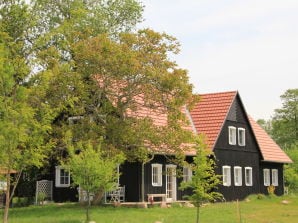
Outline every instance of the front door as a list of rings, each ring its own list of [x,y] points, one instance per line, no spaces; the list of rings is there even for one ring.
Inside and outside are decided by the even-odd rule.
[[[176,200],[176,167],[175,165],[166,165],[166,197],[167,202],[177,201]]]

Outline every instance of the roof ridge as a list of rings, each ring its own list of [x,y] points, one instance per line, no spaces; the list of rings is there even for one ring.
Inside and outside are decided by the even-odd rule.
[[[227,94],[232,93],[237,94],[238,92],[238,90],[233,90],[235,91],[224,91],[218,92],[204,93],[198,93],[198,95],[202,96],[205,95],[203,96],[208,95],[212,95]]]

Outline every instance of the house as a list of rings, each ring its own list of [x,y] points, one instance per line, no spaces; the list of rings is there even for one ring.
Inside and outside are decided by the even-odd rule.
[[[200,101],[191,112],[192,120],[198,133],[206,136],[209,150],[213,152],[215,156],[217,166],[216,173],[222,176],[222,184],[218,189],[223,195],[226,200],[244,199],[248,194],[268,193],[267,187],[271,185],[275,186],[275,194],[282,195],[284,191],[283,172],[283,165],[292,161],[258,124],[247,114],[239,94],[236,90],[230,92],[204,94],[200,95]]]
[[[222,176],[222,183],[218,189],[223,195],[226,200],[231,200],[242,199],[251,194],[268,193],[267,189],[269,185],[274,185],[276,195],[282,195],[284,190],[283,173],[283,165],[292,162],[291,160],[257,123],[247,114],[239,94],[236,90],[229,92],[205,94],[200,95],[200,100],[190,112],[184,106],[183,111],[189,121],[188,125],[183,127],[196,134],[204,134],[206,137],[206,142],[210,151],[214,153],[217,165],[216,169],[216,173]],[[193,172],[186,166],[182,167],[177,165],[172,159],[176,156],[169,150],[160,150],[157,148],[149,161],[143,164],[139,162],[127,162],[119,167],[119,171],[122,173],[119,179],[119,185],[122,189],[126,202],[137,202],[151,200],[164,200],[168,202],[184,199],[185,191],[181,191],[179,187],[182,181],[190,180]],[[68,171],[61,168],[58,164],[53,161],[51,171],[47,175],[43,175],[44,179],[48,180],[52,183],[51,194],[55,202],[70,201],[78,201],[78,189],[71,187],[71,176]],[[166,125],[167,121],[167,115],[154,112],[143,108],[129,114],[139,117],[150,117],[155,125],[160,126]],[[186,150],[185,153],[187,162],[191,162],[195,152],[191,150]]]

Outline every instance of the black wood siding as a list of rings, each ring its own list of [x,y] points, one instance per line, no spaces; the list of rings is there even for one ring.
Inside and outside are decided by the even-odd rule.
[[[264,194],[268,194],[267,186],[264,186],[264,180],[263,169],[269,169],[270,171],[270,181],[272,184],[272,169],[277,169],[278,171],[278,186],[275,187],[275,194],[279,196],[283,195],[284,193],[284,184],[283,179],[284,181],[283,170],[283,164],[278,163],[262,162],[261,161],[260,168],[260,193]]]
[[[217,162],[217,166],[216,173],[222,176],[222,166],[231,166],[231,186],[226,186],[220,185],[218,190],[223,194],[226,200],[231,200],[242,199],[250,194],[254,194],[259,193],[260,189],[260,154],[257,143],[254,136],[248,120],[243,106],[241,102],[239,97],[236,97],[231,107],[216,143],[215,145],[214,152]],[[242,186],[235,186],[234,179],[234,167],[239,165],[242,169]],[[253,186],[245,186],[245,167],[252,167],[253,182]],[[228,127],[233,126],[237,128],[236,145],[229,145],[229,134]],[[238,146],[238,128],[245,128],[245,146]]]
[[[166,194],[166,165],[173,164],[170,159],[174,157],[168,157],[161,155],[155,155],[154,159],[144,165],[144,198],[146,202],[148,199],[147,194]],[[142,165],[139,163],[130,163],[128,162],[122,165],[120,169],[122,173],[120,180],[120,183],[122,186],[125,185],[126,194],[125,194],[127,202],[137,202],[141,201],[142,196],[141,192],[142,182],[142,174],[141,176]],[[152,186],[152,164],[162,164],[162,186]],[[181,173],[182,167],[176,166],[176,170],[177,174],[176,179],[176,185],[177,189],[176,193],[177,197],[177,200],[182,200],[187,193],[188,192],[181,191],[179,188],[182,181],[182,177]],[[158,197],[154,200],[158,201]],[[187,158],[190,160],[192,158]]]

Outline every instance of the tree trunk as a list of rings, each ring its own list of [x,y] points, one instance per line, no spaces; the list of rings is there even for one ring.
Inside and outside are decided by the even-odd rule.
[[[9,205],[10,207],[10,174],[8,169],[8,172],[6,176],[7,187],[6,189],[5,196],[6,194],[5,207],[3,217],[3,223],[8,223]]]
[[[87,193],[87,198],[88,202],[86,208],[86,223],[89,223],[90,219],[89,209],[91,205],[90,196],[90,195],[89,191],[85,192]]]
[[[143,198],[145,197],[144,194],[145,193],[144,190],[144,185],[145,187],[144,182],[144,167],[145,163],[143,161],[142,164],[142,170],[140,171],[142,171],[141,175],[142,179],[140,180],[142,180],[141,185],[141,198],[143,203],[145,199]]]
[[[100,188],[98,192],[97,192],[93,198],[92,204],[94,205],[98,205],[102,199],[104,194],[104,192],[103,188]]]
[[[197,210],[196,223],[199,223],[199,217],[200,205],[197,205]]]

